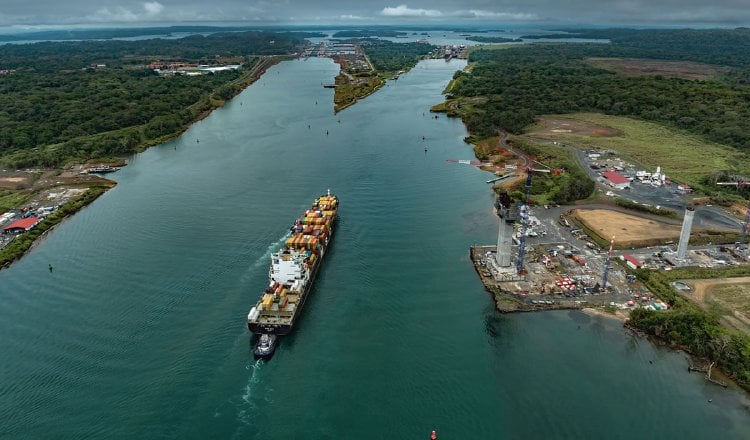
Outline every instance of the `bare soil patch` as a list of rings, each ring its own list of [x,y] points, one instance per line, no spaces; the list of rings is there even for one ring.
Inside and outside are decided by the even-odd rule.
[[[722,320],[731,327],[744,332],[750,334],[750,277],[733,278],[689,280],[682,281],[692,287],[692,291],[682,294],[687,298],[691,299],[703,308],[709,308],[711,303],[717,304],[725,313]]]
[[[661,222],[616,211],[604,209],[575,209],[571,213],[575,218],[592,231],[603,238],[616,237],[616,243],[618,247],[627,247],[640,245],[644,243],[678,239],[680,231],[680,226]]]
[[[15,171],[0,171],[0,189],[15,190],[30,188],[39,177],[38,173]]]
[[[659,75],[666,77],[671,77],[692,80],[706,80],[717,75],[729,71],[726,67],[693,62],[622,58],[589,58],[585,62],[594,67],[614,71],[620,74],[628,76]]]
[[[69,171],[62,172],[59,170],[37,170],[33,171],[0,171],[0,190],[9,190],[18,191],[26,193],[33,192],[37,192],[49,188],[67,185],[86,187],[90,182],[97,182],[106,181],[106,179],[95,175],[87,175]]]
[[[526,134],[532,137],[536,134],[539,135],[570,134],[576,134],[595,137],[612,137],[619,136],[623,133],[616,129],[609,127],[586,122],[559,118],[543,117],[538,120],[535,130]]]

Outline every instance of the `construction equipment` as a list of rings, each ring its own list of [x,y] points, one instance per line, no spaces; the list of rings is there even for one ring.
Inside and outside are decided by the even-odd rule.
[[[521,226],[519,234],[519,252],[517,262],[517,273],[520,277],[526,274],[524,264],[526,231],[529,220],[530,210],[530,192],[532,184],[532,173],[533,169],[527,167],[527,177],[525,185],[526,190],[525,195],[525,213],[521,209]]]
[[[560,169],[554,170],[543,164],[534,160],[530,161],[545,167],[544,169],[532,168],[529,166],[524,167],[527,172],[527,177],[525,185],[525,199],[524,203],[525,209],[521,208],[521,213],[520,217],[521,221],[521,227],[519,233],[519,249],[516,269],[519,276],[524,276],[526,273],[526,268],[524,267],[525,245],[531,205],[530,194],[532,183],[532,173],[534,172],[551,173],[557,175],[561,174],[564,170]]]
[[[742,225],[742,230],[740,240],[736,246],[737,250],[742,251],[744,247],[748,228],[748,226],[750,223],[750,202],[747,207],[746,213],[744,221]]]

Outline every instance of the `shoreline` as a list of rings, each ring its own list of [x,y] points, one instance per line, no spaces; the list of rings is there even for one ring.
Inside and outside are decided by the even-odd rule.
[[[510,292],[505,294],[497,292],[489,286],[480,266],[474,256],[474,246],[470,246],[470,258],[474,264],[475,270],[483,283],[485,290],[493,294],[496,310],[501,313],[506,313],[528,311],[540,311],[561,308],[558,303],[551,306],[531,306],[524,304]],[[598,316],[621,321],[624,327],[653,344],[667,347],[683,352],[693,360],[699,359],[709,365],[707,360],[699,357],[690,351],[686,346],[673,344],[666,338],[646,333],[634,327],[631,323],[628,315],[626,316],[619,310],[612,314],[598,308],[594,308],[587,304],[587,307],[580,306],[576,307],[591,316]],[[712,378],[705,377],[705,379],[713,384],[740,390],[746,394],[750,395],[750,390],[742,386],[736,381],[724,370],[719,366],[714,366],[712,373]],[[465,142],[474,147],[480,140],[474,140],[474,142]],[[475,158],[479,159],[475,148],[472,148]],[[467,139],[475,136],[467,129],[469,133]],[[465,124],[462,116],[458,115]],[[718,376],[718,380],[713,378]]]
[[[109,190],[116,186],[118,182],[103,178],[100,185],[87,187],[86,191],[75,199],[68,202],[38,224],[35,228],[21,234],[4,248],[0,250],[0,270],[8,268],[15,262],[21,259],[58,225],[92,203]],[[266,73],[267,69],[285,60],[284,56],[262,57],[245,75],[237,80],[241,86],[229,99],[220,101],[212,100],[209,108],[199,113],[187,124],[174,133],[138,146],[133,154],[139,154],[150,148],[178,138],[196,123],[206,118],[215,110],[222,107],[228,102],[257,81]],[[102,162],[94,158],[85,161],[85,163],[94,162]]]
[[[622,310],[618,310],[613,314],[605,311],[598,307],[584,307],[580,310],[590,316],[598,316],[622,322],[623,324],[626,323],[629,318],[629,311],[626,316],[624,313],[618,313],[623,311]]]
[[[22,258],[44,238],[47,234],[64,221],[88,206],[109,190],[116,186],[116,182],[104,178],[108,183],[97,186],[90,187],[82,194],[76,198],[67,202],[49,216],[45,218],[34,228],[20,235],[0,251],[0,270],[8,268],[15,262]]]

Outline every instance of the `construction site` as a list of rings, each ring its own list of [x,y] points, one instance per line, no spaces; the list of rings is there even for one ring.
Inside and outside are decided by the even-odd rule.
[[[745,240],[750,213],[742,225],[740,240],[734,244],[689,246],[690,240],[708,232],[705,227],[695,228],[696,207],[687,205],[681,220],[634,212],[609,206],[585,205],[578,207],[533,207],[530,198],[532,173],[551,171],[547,169],[536,169],[526,166],[526,203],[514,203],[506,191],[501,191],[496,198],[495,211],[500,220],[496,245],[471,246],[470,254],[475,268],[487,290],[492,293],[498,310],[504,312],[544,310],[566,308],[604,307],[613,312],[640,307],[656,310],[666,310],[669,306],[656,297],[627,270],[643,268],[665,270],[685,266],[714,267],[747,263]],[[600,246],[586,233],[599,237],[612,237],[608,246]],[[637,197],[642,187],[651,193],[651,186],[640,185],[627,191],[630,197]],[[674,185],[660,177],[659,182],[667,189]],[[604,189],[612,187],[609,183],[598,181]]]
[[[519,206],[512,203],[506,193],[501,193],[496,200],[496,209],[500,220],[497,245],[471,246],[470,254],[475,268],[487,290],[494,294],[497,308],[503,312],[527,311],[604,306],[620,309],[637,306],[652,307],[656,310],[666,308],[666,304],[652,297],[649,292],[634,276],[627,273],[623,266],[629,262],[621,256],[616,256],[612,248],[602,250],[596,245],[578,233],[577,228],[566,226],[566,221],[561,219],[557,224],[557,230],[550,231],[553,222],[541,222],[525,205]],[[534,229],[542,229],[542,233],[536,233]]]

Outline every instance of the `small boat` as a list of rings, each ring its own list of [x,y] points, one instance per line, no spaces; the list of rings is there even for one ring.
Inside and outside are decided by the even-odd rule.
[[[270,358],[273,354],[275,350],[276,346],[277,339],[277,335],[273,334],[267,334],[263,333],[258,339],[255,345],[253,352],[256,358]]]

